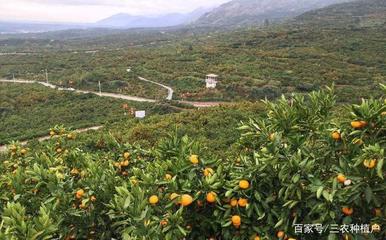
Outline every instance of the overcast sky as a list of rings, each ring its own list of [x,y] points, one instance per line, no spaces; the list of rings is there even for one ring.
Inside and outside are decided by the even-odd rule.
[[[0,20],[27,20],[40,21],[63,22],[94,22],[117,13],[128,13],[134,15],[157,15],[174,12],[189,12],[200,7],[212,7],[231,0],[0,0]]]

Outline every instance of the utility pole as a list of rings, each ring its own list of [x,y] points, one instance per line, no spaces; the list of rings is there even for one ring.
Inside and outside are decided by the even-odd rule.
[[[46,81],[48,84],[48,70],[46,68],[45,71]]]
[[[98,80],[99,92],[100,97],[102,95],[101,88],[101,82],[99,81]]]

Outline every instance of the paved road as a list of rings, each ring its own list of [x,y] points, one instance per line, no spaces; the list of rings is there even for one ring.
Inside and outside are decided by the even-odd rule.
[[[35,83],[40,84],[47,87],[61,91],[70,91],[78,93],[88,94],[89,93],[101,96],[114,98],[140,102],[158,102],[154,99],[143,98],[134,96],[112,93],[108,93],[104,92],[101,93],[93,91],[89,91],[81,90],[70,88],[62,88],[58,86],[48,83],[39,81],[19,80],[21,79],[14,80],[10,80],[0,79],[0,82],[11,83],[22,83],[31,84]],[[205,102],[183,101],[177,101],[177,102],[194,106],[199,108],[219,106],[223,102]],[[173,95],[173,89],[167,86],[139,77],[140,80],[154,83],[168,89],[168,95],[166,99],[171,100]]]
[[[79,90],[71,88],[62,88],[58,86],[49,83],[37,81],[19,80],[8,80],[0,79],[0,82],[13,83],[22,83],[31,84],[35,83],[40,84],[47,87],[61,91],[69,91],[78,93],[89,94],[94,94],[99,96],[110,97],[114,98],[140,102],[156,102],[156,100],[152,99],[143,98],[139,97],[126,95],[111,93],[102,92],[102,93],[97,92],[93,91],[89,91]]]
[[[141,81],[144,81],[152,83],[162,87],[168,90],[168,94],[166,98],[166,100],[172,100],[174,91],[171,87],[161,84],[160,83],[145,79],[146,78],[138,77]]]
[[[74,132],[79,133],[81,133],[93,130],[98,130],[102,128],[104,126],[93,126],[95,127],[83,128],[75,130],[74,131]],[[40,142],[47,140],[51,138],[50,136],[43,136],[36,139],[37,140]],[[0,145],[0,152],[3,152],[7,150],[7,145]],[[31,140],[27,140],[19,143],[22,145],[23,146],[27,144]]]

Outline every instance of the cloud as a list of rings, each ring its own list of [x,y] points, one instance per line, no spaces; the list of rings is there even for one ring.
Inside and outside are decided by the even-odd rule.
[[[189,12],[201,7],[212,7],[231,0],[0,0],[0,20],[29,20],[42,21],[65,22],[94,22],[117,13],[127,13],[133,15],[160,15],[168,13],[183,12]]]

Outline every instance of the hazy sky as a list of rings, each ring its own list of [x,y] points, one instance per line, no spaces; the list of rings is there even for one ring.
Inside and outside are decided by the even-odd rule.
[[[43,21],[66,22],[93,22],[110,16],[114,14],[123,12],[135,15],[156,15],[174,12],[189,12],[200,7],[209,7],[221,4],[231,0],[0,0],[0,20],[26,20]]]

